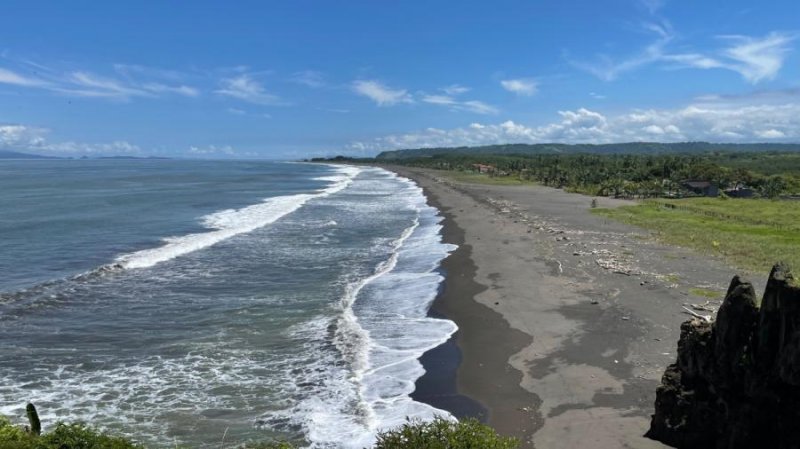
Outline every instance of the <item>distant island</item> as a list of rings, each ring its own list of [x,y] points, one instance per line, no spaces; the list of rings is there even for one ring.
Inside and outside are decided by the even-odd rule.
[[[0,159],[61,159],[63,158],[40,155],[19,152],[13,151],[4,150],[0,150]]]
[[[0,150],[0,160],[53,160],[76,159],[110,160],[168,160],[173,158],[166,157],[148,156],[144,157],[134,156],[101,156],[91,157],[83,155],[79,158],[67,157],[61,157],[42,155],[6,150]]]

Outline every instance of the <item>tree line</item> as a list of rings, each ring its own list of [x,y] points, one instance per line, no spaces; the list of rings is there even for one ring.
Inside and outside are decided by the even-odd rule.
[[[716,152],[704,154],[562,154],[516,155],[472,154],[457,152],[420,157],[391,159],[392,164],[448,170],[475,171],[478,165],[490,166],[488,176],[510,176],[525,181],[534,181],[545,185],[593,195],[645,198],[686,195],[686,189],[682,187],[684,181],[691,180],[709,181],[721,190],[738,187],[750,188],[758,195],[771,198],[800,192],[800,153],[761,152],[743,153]],[[387,162],[381,158],[374,162]]]

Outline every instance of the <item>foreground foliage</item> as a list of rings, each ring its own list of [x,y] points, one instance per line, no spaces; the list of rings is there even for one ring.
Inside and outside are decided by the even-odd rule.
[[[517,439],[498,436],[494,430],[473,419],[457,422],[437,418],[431,422],[411,421],[399,428],[379,434],[374,449],[512,449],[518,447]],[[123,437],[109,435],[93,429],[83,424],[72,424],[58,423],[53,430],[37,435],[33,429],[12,424],[8,419],[0,416],[0,449],[146,449],[142,446]],[[240,449],[294,449],[293,445],[283,442],[249,443]]]
[[[379,434],[375,449],[406,449],[415,448],[438,449],[515,449],[519,444],[516,439],[499,436],[494,430],[474,419],[470,419],[458,422],[449,421],[442,418],[438,418],[431,422],[425,423],[412,421],[395,430]]]
[[[51,431],[40,436],[22,427],[11,424],[6,418],[0,416],[0,449],[143,449],[143,447],[122,437],[112,436],[101,433],[82,424],[70,424],[60,423]]]

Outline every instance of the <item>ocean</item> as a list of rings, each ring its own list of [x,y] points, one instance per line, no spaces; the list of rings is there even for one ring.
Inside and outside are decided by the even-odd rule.
[[[159,447],[207,447],[277,438],[316,448],[363,448],[373,443],[376,432],[405,423],[407,417],[425,419],[448,413],[408,397],[424,370],[418,359],[426,351],[447,341],[457,328],[452,321],[427,317],[442,280],[438,264],[456,247],[441,242],[441,218],[413,182],[378,168],[251,161],[107,160],[0,161],[0,414],[23,423],[25,403],[31,400],[38,408],[46,429],[58,420],[81,421]]]

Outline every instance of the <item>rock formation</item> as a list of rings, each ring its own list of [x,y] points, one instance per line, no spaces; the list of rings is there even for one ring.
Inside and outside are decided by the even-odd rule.
[[[746,448],[793,449],[800,448],[800,286],[796,285],[788,268],[781,263],[772,268],[760,307],[752,285],[734,276],[714,323],[696,319],[682,323],[676,363],[667,367],[657,391],[655,410],[647,437],[681,449],[705,448],[732,449]]]

